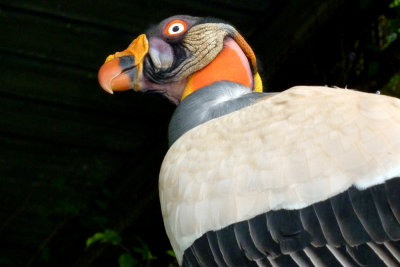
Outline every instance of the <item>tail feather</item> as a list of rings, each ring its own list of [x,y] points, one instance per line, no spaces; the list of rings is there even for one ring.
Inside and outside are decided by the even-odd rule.
[[[280,255],[280,249],[278,245],[272,238],[270,232],[267,227],[266,214],[261,214],[248,221],[249,223],[249,230],[250,234],[255,245],[260,251],[264,251],[265,255],[270,255],[273,257]]]
[[[249,259],[260,260],[264,258],[265,258],[266,254],[257,249],[256,245],[255,247],[255,242],[252,238],[250,234],[248,221],[244,221],[234,225],[234,230],[236,237],[238,243],[240,247],[244,252]]]
[[[314,267],[315,266],[327,267],[336,266],[341,266],[340,262],[337,259],[326,246],[321,246],[323,247],[309,247],[304,250],[305,252],[312,262]]]
[[[392,179],[388,181],[386,181],[385,186],[387,199],[390,207],[393,214],[397,220],[397,221],[400,225],[400,178],[396,178],[398,179]]]
[[[289,253],[300,251],[307,247],[311,241],[311,237],[309,233],[305,231],[300,218],[300,212],[297,210],[280,210],[276,211],[272,211],[267,213],[267,226],[269,230],[274,241],[279,244],[281,253],[286,254],[291,254]]]
[[[384,244],[387,249],[391,254],[397,261],[399,264],[400,262],[400,244],[398,240],[398,242],[394,242],[388,241],[389,242],[385,242]]]
[[[337,260],[343,266],[357,266],[357,264],[347,253],[342,247],[338,247],[338,248],[328,245],[327,246],[327,247],[329,250]]]
[[[383,243],[388,238],[384,230],[381,222],[375,205],[374,200],[369,190],[358,190],[352,186],[348,191],[350,202],[354,210],[362,225],[371,238],[376,242]]]
[[[294,261],[290,255],[281,255],[277,257],[274,257],[276,258],[270,257],[268,258],[272,266],[280,267],[297,266],[296,262]]]
[[[340,230],[347,244],[354,246],[368,242],[370,238],[362,225],[353,208],[350,204],[349,196],[346,191],[330,199],[330,202]]]
[[[391,254],[386,248],[384,245],[380,245],[372,242],[368,243],[368,244],[371,248],[376,254],[385,264],[387,266],[394,267],[399,265],[397,264],[396,263],[395,257],[394,259]]]
[[[290,254],[290,255],[295,263],[299,266],[313,266],[313,264],[311,260],[308,256],[304,251],[297,251],[299,252],[294,252]]]
[[[300,213],[300,218],[304,228],[311,236],[312,237],[311,244],[315,247],[319,247],[324,246],[327,242],[322,231],[320,224],[317,217],[314,209],[311,205],[299,211],[301,212]]]
[[[340,231],[340,229],[335,217],[332,207],[329,201],[322,201],[324,202],[319,202],[313,205],[315,211],[323,233],[325,238],[329,244],[333,246],[338,247],[344,244],[345,242]]]
[[[269,261],[267,257],[257,260],[256,261],[257,265],[260,267],[272,267],[272,265],[270,261]]]
[[[196,258],[200,266],[216,266],[216,262],[212,252],[211,249],[210,243],[206,235],[206,238],[202,238],[197,240],[196,241],[191,248],[192,248],[192,253]]]
[[[217,266],[222,267],[228,266],[224,260],[222,254],[222,253],[219,247],[217,237],[215,232],[213,230],[211,233],[211,231],[206,234],[212,254],[216,263],[217,263]]]
[[[400,240],[400,225],[392,212],[389,202],[387,200],[385,185],[381,184],[373,187],[369,189],[373,197],[375,205],[377,209],[383,228],[388,236],[392,240]],[[400,194],[400,192],[397,193]]]
[[[364,244],[357,246],[350,247],[352,246],[346,246],[346,250],[347,252],[359,266],[382,266],[384,265],[382,261],[378,256],[368,245]]]
[[[242,266],[251,266],[251,261],[248,259],[246,257],[239,246],[234,230],[234,225],[225,228],[220,230],[221,231],[216,232],[217,239],[219,248],[222,254],[224,260],[228,266],[235,266],[233,265]]]

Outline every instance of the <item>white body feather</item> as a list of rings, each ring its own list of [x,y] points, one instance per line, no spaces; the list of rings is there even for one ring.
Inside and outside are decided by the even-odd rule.
[[[362,189],[381,183],[387,179],[400,175],[400,100],[395,98],[343,89],[335,89],[323,87],[298,86],[271,97],[265,98],[250,106],[216,119],[207,122],[187,132],[176,141],[167,153],[161,169],[159,185],[162,212],[167,233],[180,263],[184,252],[195,240],[208,231],[220,229],[233,223],[245,220],[270,210],[283,209],[298,209],[326,199],[346,190],[353,184]]]

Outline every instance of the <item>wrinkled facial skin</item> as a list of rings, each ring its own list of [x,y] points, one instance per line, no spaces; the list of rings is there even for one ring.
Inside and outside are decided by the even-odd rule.
[[[178,80],[178,78],[171,77],[171,73],[185,60],[188,54],[182,44],[182,41],[188,30],[198,23],[201,18],[181,15],[183,16],[175,16],[165,19],[157,26],[152,28],[145,33],[148,38],[150,47],[149,51],[149,55],[145,58],[144,67],[145,76],[152,82],[159,83],[165,83]],[[175,35],[166,34],[167,28],[171,22],[176,21],[177,20],[184,21],[186,24],[186,29],[182,32]]]
[[[224,23],[220,23],[214,19],[198,18],[194,19],[186,16],[182,16],[177,19],[174,17],[168,19],[160,26],[146,33],[149,39],[150,47],[149,55],[145,61],[145,76],[151,81],[157,83],[166,83],[179,81],[185,79],[192,74],[209,64],[223,48],[224,41],[226,36],[235,36],[236,30],[231,26]],[[177,30],[177,34],[170,34],[170,30]]]

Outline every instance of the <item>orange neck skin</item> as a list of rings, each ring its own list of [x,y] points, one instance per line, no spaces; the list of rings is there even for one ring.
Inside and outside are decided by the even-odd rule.
[[[221,81],[226,80],[242,84],[250,88],[253,88],[253,78],[250,66],[247,58],[237,43],[232,38],[227,38],[224,42],[224,48],[212,62],[202,69],[190,76],[183,92],[181,100],[182,100],[188,95],[200,88],[211,84],[217,81]]]

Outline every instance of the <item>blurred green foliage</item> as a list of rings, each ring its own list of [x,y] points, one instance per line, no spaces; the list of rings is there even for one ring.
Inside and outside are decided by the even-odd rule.
[[[126,267],[143,266],[150,267],[152,261],[157,259],[157,257],[153,255],[147,243],[144,242],[140,237],[136,237],[137,242],[138,244],[129,248],[122,243],[122,239],[120,235],[114,230],[107,229],[103,232],[98,232],[93,235],[86,240],[86,250],[92,245],[97,242],[106,243],[117,246],[120,246],[121,250],[126,251],[120,255],[118,259],[119,267]],[[167,250],[166,254],[172,257],[169,263],[168,262],[168,267],[177,267],[176,257],[173,250]]]
[[[389,5],[390,9],[391,8],[399,7],[400,5],[400,0],[393,0]]]
[[[157,257],[153,256],[147,244],[142,240],[138,237],[137,238],[138,241],[140,245],[141,246],[137,246],[133,247],[133,251],[141,256],[141,261],[144,262],[148,262],[157,259]]]
[[[397,74],[394,74],[384,88],[383,88],[381,92],[386,95],[390,95],[400,97],[400,73],[395,73]]]
[[[130,253],[124,253],[119,257],[118,262],[120,267],[130,267],[134,266],[138,264],[138,261],[134,258],[133,257]]]
[[[120,244],[122,240],[119,234],[113,230],[107,229],[103,232],[99,232],[94,234],[93,236],[88,238],[86,242],[86,248],[87,248],[91,245],[96,242],[109,243],[113,244],[114,245],[118,245]]]

